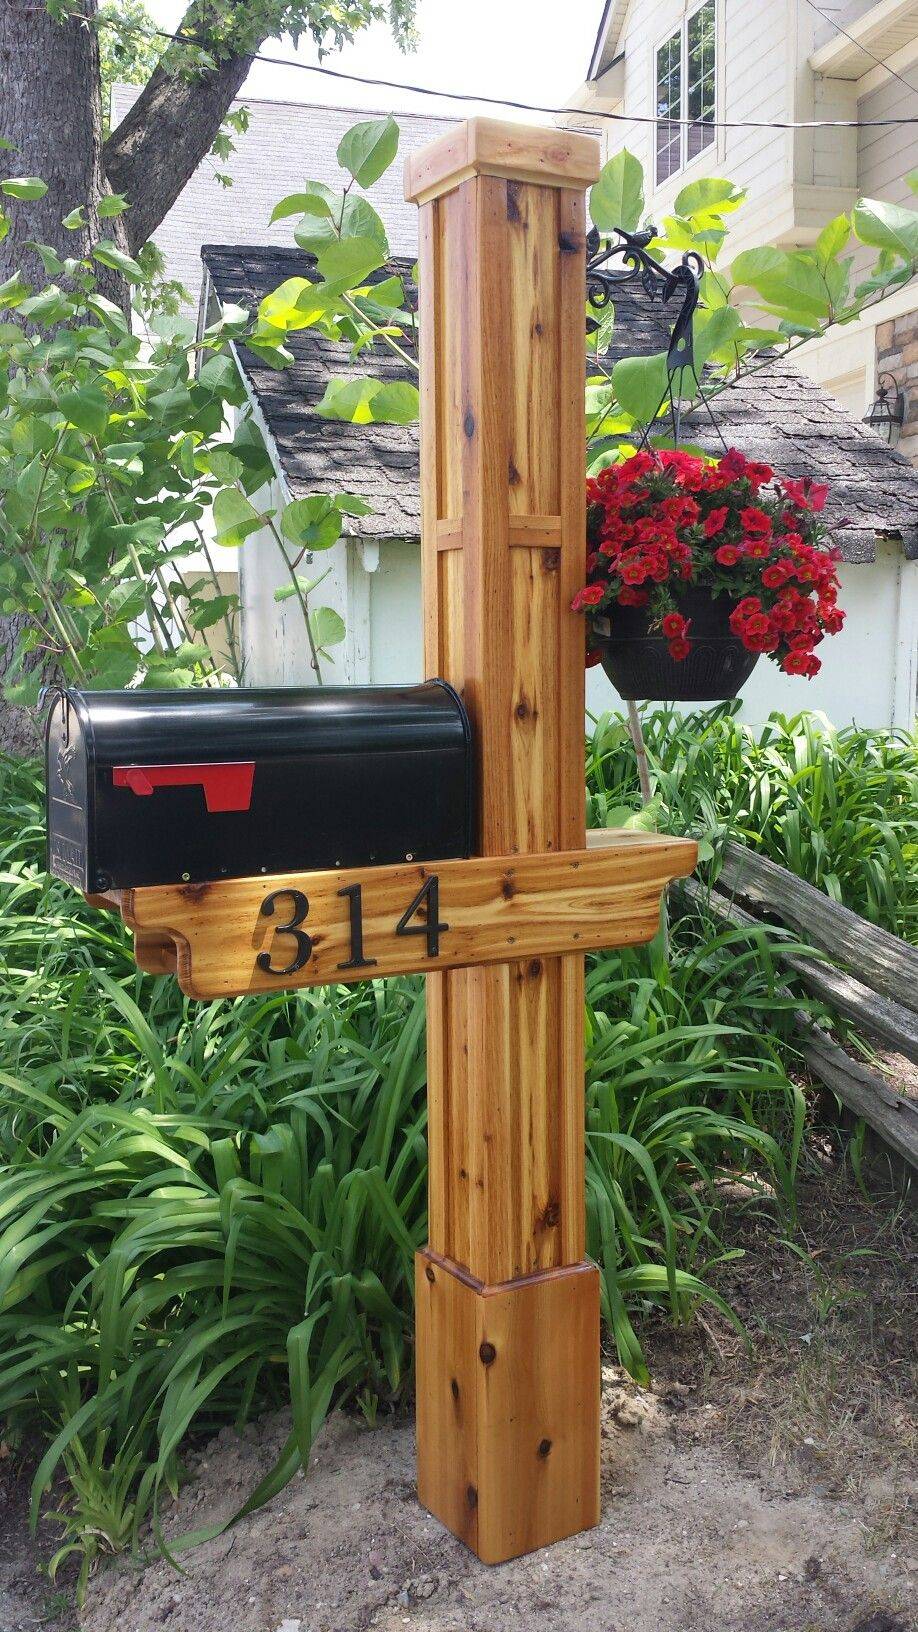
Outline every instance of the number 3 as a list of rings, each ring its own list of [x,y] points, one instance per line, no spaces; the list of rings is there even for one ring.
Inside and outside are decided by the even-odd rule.
[[[272,916],[275,911],[275,904],[283,895],[290,898],[293,909],[289,922],[277,925],[275,933],[292,935],[296,941],[297,951],[292,961],[287,966],[277,968],[272,965],[270,952],[261,952],[256,959],[257,966],[263,971],[272,975],[283,976],[293,974],[305,966],[312,954],[313,942],[309,934],[299,927],[307,917],[309,910],[309,901],[304,893],[295,889],[283,889],[270,893],[263,902],[260,911],[264,916]]]

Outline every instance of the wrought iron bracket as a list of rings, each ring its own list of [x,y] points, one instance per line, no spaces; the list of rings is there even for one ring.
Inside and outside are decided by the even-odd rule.
[[[649,252],[649,246],[657,235],[655,227],[650,226],[639,232],[629,233],[620,228],[614,229],[619,242],[603,239],[594,227],[587,237],[587,300],[594,310],[602,310],[614,299],[615,291],[623,285],[638,280],[651,300],[659,298],[664,305],[679,291],[683,291],[682,307],[672,327],[667,354],[667,365],[670,378],[684,367],[694,370],[692,320],[698,302],[700,278],[704,269],[702,258],[694,251],[686,251],[677,265],[669,268],[657,261]],[[592,334],[598,327],[596,320],[587,318],[587,330]],[[622,264],[616,268],[609,264],[618,259]]]

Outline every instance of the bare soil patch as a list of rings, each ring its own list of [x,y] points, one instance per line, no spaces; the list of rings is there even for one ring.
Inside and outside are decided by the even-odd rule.
[[[122,1557],[94,1578],[79,1625],[87,1632],[323,1632],[502,1632],[510,1625],[560,1632],[908,1632],[918,1627],[918,1539],[915,1532],[916,1429],[913,1409],[918,1248],[913,1216],[891,1196],[866,1201],[847,1172],[831,1169],[802,1184],[798,1227],[778,1223],[766,1202],[731,1209],[731,1240],[746,1256],[721,1267],[718,1284],[748,1326],[749,1349],[718,1314],[683,1332],[656,1316],[643,1327],[653,1368],[653,1387],[642,1391],[611,1364],[604,1371],[602,1522],[597,1529],[505,1566],[487,1569],[415,1503],[412,1420],[389,1420],[373,1428],[338,1412],[318,1437],[308,1478],[297,1477],[271,1504],[183,1558],[184,1575],[157,1557],[145,1567]],[[289,1428],[283,1412],[238,1433],[226,1429],[192,1459],[191,1478],[166,1518],[169,1537],[209,1524],[232,1512],[267,1470]]]

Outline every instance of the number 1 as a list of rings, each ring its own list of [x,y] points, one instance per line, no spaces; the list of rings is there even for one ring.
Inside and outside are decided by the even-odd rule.
[[[362,895],[362,885],[355,884],[338,891],[339,897],[345,897],[349,900],[350,944],[351,955],[350,960],[337,964],[338,970],[375,966],[378,960],[364,957],[363,946]]]

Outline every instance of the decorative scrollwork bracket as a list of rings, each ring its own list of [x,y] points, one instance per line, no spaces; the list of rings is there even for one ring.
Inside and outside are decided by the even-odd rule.
[[[667,354],[667,365],[670,378],[685,367],[694,370],[692,320],[698,302],[700,278],[704,269],[702,258],[694,251],[685,251],[678,265],[668,269],[649,253],[648,247],[658,234],[652,225],[632,234],[620,228],[614,229],[619,242],[601,238],[598,230],[593,227],[587,238],[587,300],[595,310],[603,310],[614,298],[616,289],[637,279],[652,302],[659,298],[664,305],[679,291],[683,292],[682,307],[672,327]],[[593,333],[598,327],[596,320],[587,318],[587,331]],[[609,265],[614,259],[623,263],[616,268]]]

